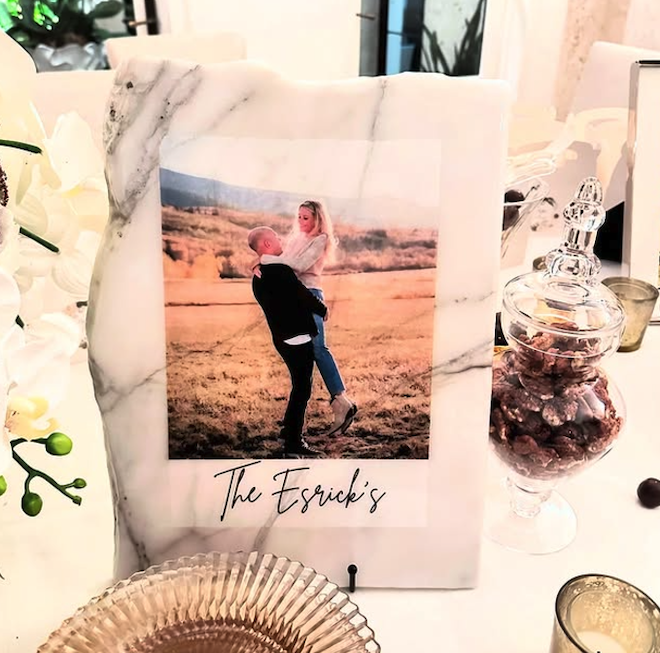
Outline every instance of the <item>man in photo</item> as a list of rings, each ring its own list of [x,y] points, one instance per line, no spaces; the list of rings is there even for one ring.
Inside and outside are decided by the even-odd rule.
[[[311,396],[314,359],[312,340],[318,332],[314,319],[314,313],[327,320],[328,310],[324,303],[318,299],[301,282],[289,266],[279,263],[259,264],[259,274],[255,274],[252,283],[253,294],[263,311],[270,330],[275,348],[284,361],[290,373],[292,388],[283,421],[281,434],[285,442],[284,453],[288,456],[301,456],[316,457],[321,454],[310,447],[303,438],[304,421],[308,402]],[[261,257],[266,254],[277,256],[282,255],[283,247],[278,235],[269,227],[257,227],[248,233],[248,246]]]

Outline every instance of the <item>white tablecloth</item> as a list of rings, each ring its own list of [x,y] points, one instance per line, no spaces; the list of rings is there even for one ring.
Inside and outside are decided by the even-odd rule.
[[[564,551],[546,556],[530,556],[508,551],[484,539],[479,587],[470,591],[358,590],[353,596],[373,627],[384,652],[423,651],[498,653],[540,653],[548,650],[556,594],[562,584],[574,575],[595,572],[618,576],[640,587],[660,603],[660,509],[653,511],[642,508],[636,500],[636,486],[647,476],[660,476],[660,326],[650,327],[642,348],[638,352],[615,355],[606,365],[625,396],[628,414],[627,427],[613,451],[589,471],[565,483],[560,490],[578,512],[578,538]],[[79,508],[49,489],[43,490],[44,512],[36,519],[24,518],[16,506],[16,497],[9,492],[0,499],[0,570],[7,578],[0,582],[0,653],[32,653],[62,621],[106,586],[111,576],[112,538],[112,515],[100,418],[93,399],[91,381],[84,361],[74,366],[71,393],[59,411],[63,429],[75,436],[75,450],[69,457],[48,460],[48,470],[62,480],[84,475],[89,483]],[[392,551],[392,564],[406,565],[405,552]],[[22,483],[22,474],[9,475],[9,483]]]

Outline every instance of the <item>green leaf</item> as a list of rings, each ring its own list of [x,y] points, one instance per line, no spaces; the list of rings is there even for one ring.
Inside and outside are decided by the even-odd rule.
[[[94,7],[94,8],[88,15],[92,20],[110,18],[120,13],[124,7],[123,3],[116,0],[105,0]]]
[[[36,24],[43,27],[48,30],[52,30],[54,25],[56,25],[59,21],[59,16],[53,9],[49,3],[42,0],[38,0],[34,4],[32,19]]]
[[[19,0],[7,0],[2,4],[6,5],[7,10],[10,15],[16,18],[22,18],[23,8]]]
[[[7,32],[14,24],[15,20],[13,16],[9,12],[5,3],[0,3],[0,30]]]

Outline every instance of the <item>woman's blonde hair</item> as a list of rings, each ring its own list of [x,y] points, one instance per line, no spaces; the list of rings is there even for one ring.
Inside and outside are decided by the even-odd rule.
[[[325,207],[322,202],[315,200],[306,200],[299,205],[298,209],[305,208],[311,212],[315,222],[313,230],[308,234],[313,237],[323,234],[327,236],[325,247],[324,260],[327,264],[335,262],[336,246],[336,241],[332,221]],[[298,219],[296,214],[294,225],[294,231],[299,233]]]

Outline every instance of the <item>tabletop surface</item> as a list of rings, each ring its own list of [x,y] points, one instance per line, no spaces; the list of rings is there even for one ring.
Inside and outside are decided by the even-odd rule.
[[[571,545],[559,553],[539,557],[509,551],[485,539],[482,547],[480,580],[477,589],[456,591],[430,590],[359,590],[352,596],[368,619],[384,652],[433,650],[447,653],[471,651],[483,653],[542,653],[549,648],[555,598],[560,587],[571,577],[586,573],[603,573],[616,576],[638,586],[660,603],[660,511],[642,508],[635,497],[638,484],[648,476],[660,477],[660,325],[649,327],[642,348],[635,353],[616,353],[605,365],[626,398],[627,426],[611,453],[583,474],[561,484],[560,493],[570,501],[578,516],[578,535]],[[32,653],[61,622],[109,585],[112,571],[113,525],[110,492],[100,417],[93,399],[91,379],[84,358],[73,365],[71,387],[67,400],[57,409],[62,429],[75,435],[75,454],[57,461],[57,478],[85,476],[89,483],[82,506],[76,508],[67,500],[48,491],[49,508],[36,519],[25,518],[6,493],[0,502],[3,514],[0,542],[0,600],[0,653]],[[8,482],[22,483],[21,475],[8,473]],[[406,564],[399,554],[393,553],[392,564]],[[498,480],[500,471],[493,466],[489,481]]]

